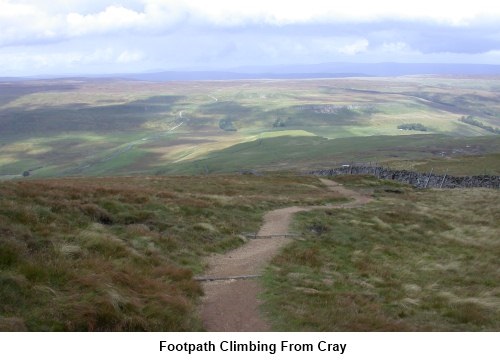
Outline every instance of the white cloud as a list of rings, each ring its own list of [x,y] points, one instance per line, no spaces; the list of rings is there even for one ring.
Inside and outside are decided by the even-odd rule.
[[[243,22],[256,21],[274,24],[290,24],[317,21],[372,21],[382,19],[424,19],[458,25],[465,25],[477,18],[484,16],[500,17],[500,8],[495,0],[476,0],[472,2],[445,0],[422,0],[409,2],[398,0],[351,0],[342,2],[327,0],[292,1],[286,0],[213,0],[209,1],[191,0],[181,0],[176,2],[187,5],[191,12],[217,24],[228,25],[233,25]],[[169,0],[156,0],[157,3],[172,2]]]
[[[120,50],[109,47],[105,47],[89,51],[80,51],[76,50],[51,52],[47,54],[34,53],[27,51],[4,53],[0,54],[0,68],[13,73],[29,69],[32,74],[46,71],[60,73],[69,73],[73,72],[77,73],[81,71],[82,67],[97,67],[95,71],[100,72],[103,64],[114,65],[128,65],[139,62],[145,57],[140,51],[126,50]],[[118,72],[118,69],[113,70]]]
[[[462,2],[422,0],[410,3],[398,0],[351,0],[342,3],[325,0],[292,1],[286,0],[210,0],[123,0],[117,3],[113,0],[58,0],[48,1],[26,0],[0,0],[0,46],[60,41],[94,34],[122,34],[126,32],[136,34],[160,34],[175,30],[175,26],[192,25],[206,25],[227,27],[242,26],[250,24],[267,24],[273,26],[296,24],[362,22],[380,21],[389,19],[403,21],[411,19],[443,23],[463,26],[486,19],[492,23],[496,18],[500,22],[500,8],[491,0],[476,0],[472,2]]]
[[[116,61],[123,64],[130,63],[134,63],[140,61],[145,58],[143,53],[139,51],[134,51],[126,50],[122,52],[117,56]]]
[[[149,1],[144,4],[144,8],[138,11],[122,6],[112,5],[99,12],[84,15],[73,12],[66,16],[66,25],[69,36],[79,36],[89,34],[96,34],[117,33],[125,31],[141,34],[161,33],[182,21],[186,17],[186,12],[182,6],[171,6],[167,3],[163,4],[152,1]]]
[[[122,0],[118,2],[111,0],[56,0],[48,1],[26,0],[0,0],[0,28],[3,34],[0,39],[6,38],[5,33],[18,40],[23,37],[34,36],[39,38],[68,37],[107,32],[129,30],[146,32],[163,30],[188,18],[197,23],[207,23],[220,26],[236,26],[251,23],[264,23],[274,25],[297,24],[319,22],[362,22],[392,19],[399,20],[423,20],[463,26],[486,19],[500,19],[500,8],[494,0],[475,0],[475,2],[422,0],[411,2],[396,0],[351,0],[344,2],[325,0],[292,1],[286,0],[151,0]]]
[[[35,42],[40,39],[45,38],[52,38],[57,36],[57,32],[58,24],[57,17],[50,17],[42,10],[33,5],[20,3],[13,3],[9,1],[0,0],[0,45],[7,45],[18,42]]]
[[[355,55],[359,53],[367,51],[369,44],[368,40],[364,39],[360,39],[353,43],[344,46],[338,49],[339,53],[347,55]]]
[[[70,36],[79,36],[87,34],[103,33],[137,27],[137,28],[145,25],[146,15],[143,13],[139,13],[120,6],[109,6],[103,11],[97,14],[83,15],[76,13],[71,13],[66,16],[67,29]]]
[[[399,41],[401,42],[384,42],[381,47],[381,51],[387,53],[398,53],[403,51],[407,51],[411,48],[404,42]]]
[[[184,6],[179,6],[169,1],[165,2],[148,0],[140,1],[129,1],[129,6],[111,4],[99,10],[95,4],[91,7],[96,11],[88,13],[72,11],[69,5],[60,7],[50,6],[51,2],[24,1],[23,3],[14,3],[9,0],[0,0],[0,46],[8,46],[66,40],[87,35],[104,34],[121,34],[128,32],[139,34],[152,34],[167,31],[174,25],[178,24],[185,16]],[[73,1],[69,4],[81,11],[79,4],[86,3],[82,1]],[[135,5],[140,10],[134,10],[131,5]],[[67,10],[61,12],[61,8]]]

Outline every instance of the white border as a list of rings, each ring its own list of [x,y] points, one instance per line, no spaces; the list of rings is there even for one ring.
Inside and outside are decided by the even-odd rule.
[[[83,361],[117,361],[121,362],[134,361],[204,361],[230,362],[251,361],[283,361],[311,359],[311,361],[381,361],[385,362],[416,361],[449,361],[454,362],[467,361],[496,362],[500,361],[500,332],[485,333],[481,332],[453,333],[330,333],[137,333],[67,333],[22,332],[24,333],[0,333],[0,351],[3,361],[48,361],[52,362]],[[239,343],[257,342],[278,345],[275,355],[268,352],[222,352],[219,346],[222,341],[235,341]],[[162,340],[177,344],[190,343],[203,343],[210,341],[217,346],[216,352],[160,352],[160,344]],[[281,341],[299,344],[314,344],[315,350],[311,352],[281,352],[280,347]],[[317,345],[321,340],[331,344],[347,344],[344,355],[337,352],[321,352],[317,350]]]

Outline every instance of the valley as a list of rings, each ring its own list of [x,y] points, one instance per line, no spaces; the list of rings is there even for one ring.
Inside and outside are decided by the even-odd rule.
[[[436,76],[388,77],[155,82],[142,80],[85,78],[0,80],[0,331],[198,331],[240,328],[218,318],[218,312],[203,312],[205,303],[215,292],[199,280],[219,261],[253,247],[251,236],[273,236],[267,229],[271,215],[281,234],[292,235],[277,248],[264,249],[265,261],[247,265],[252,281],[228,279],[218,283],[250,293],[244,300],[252,309],[260,329],[276,331],[498,331],[500,327],[499,242],[500,195],[497,188],[418,188],[372,175],[310,173],[339,167],[404,170],[443,176],[430,185],[444,184],[444,176],[500,175],[500,77]],[[240,305],[224,299],[237,315]],[[225,263],[239,271],[238,263]]]
[[[233,172],[248,168],[263,170],[300,169],[322,166],[326,167],[351,162],[376,162],[394,167],[406,166],[417,167],[428,162],[435,164],[449,164],[458,159],[474,167],[479,156],[483,171],[498,175],[499,137],[494,131],[500,126],[499,78],[406,77],[394,78],[340,78],[336,79],[150,82],[113,79],[80,79],[5,81],[0,84],[0,177],[6,179],[28,173],[32,177],[86,176],[144,174],[199,174]],[[421,125],[408,129],[400,129],[405,124]],[[470,116],[468,123],[460,122]]]

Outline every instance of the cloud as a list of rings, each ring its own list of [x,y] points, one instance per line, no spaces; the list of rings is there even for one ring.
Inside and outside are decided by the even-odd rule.
[[[424,23],[413,21],[404,22],[400,21],[387,21],[371,24],[360,24],[361,31],[365,32],[371,44],[377,45],[386,44],[393,44],[392,51],[395,44],[404,44],[410,48],[417,49],[427,54],[438,53],[477,54],[487,52],[487,51],[500,49],[500,28],[497,22],[493,23],[485,21],[473,26],[461,27],[450,26],[442,24],[428,23]]]
[[[59,71],[113,72],[118,68],[131,70],[201,66],[210,67],[226,67],[257,64],[314,63],[337,61],[417,61],[431,62],[436,60],[452,62],[478,60],[497,62],[500,49],[500,8],[490,1],[459,2],[422,0],[411,3],[393,0],[350,0],[341,4],[330,0],[289,1],[279,0],[80,0],[0,0],[0,64],[5,67],[0,72],[6,73],[19,72],[22,64],[26,72],[44,69]]]
[[[234,26],[238,24],[255,22],[279,25],[319,22],[366,22],[395,19],[404,20],[424,20],[458,26],[466,25],[485,15],[497,18],[500,16],[500,8],[491,0],[477,0],[473,2],[468,2],[444,0],[423,0],[411,2],[396,0],[380,0],[376,1],[364,0],[351,0],[347,2],[334,2],[330,0],[291,1],[287,0],[212,0],[208,2],[196,0],[177,0],[177,2],[189,8],[190,12],[218,25]],[[158,0],[155,2],[164,3],[169,1]]]
[[[140,61],[144,59],[144,54],[140,51],[135,51],[125,50],[117,56],[116,61],[123,64],[130,63],[134,63]]]
[[[118,31],[131,28],[137,28],[145,25],[146,15],[120,6],[109,6],[103,11],[96,14],[85,15],[81,15],[77,13],[71,13],[66,16],[67,29],[70,36],[79,36],[87,34],[106,33],[113,31]]]
[[[63,50],[46,53],[34,53],[27,51],[4,53],[0,55],[0,68],[8,69],[12,72],[18,72],[29,69],[32,74],[48,72],[61,73],[77,73],[81,71],[82,67],[88,67],[98,73],[103,70],[100,68],[105,64],[112,65],[112,71],[117,72],[121,70],[120,66],[126,66],[126,69],[131,65],[137,65],[144,59],[144,55],[139,51],[126,49],[122,50],[110,47],[105,47],[92,50]]]
[[[477,0],[473,2],[460,2],[421,0],[411,3],[393,0],[351,0],[340,4],[326,0],[312,0],[296,2],[281,0],[213,0],[209,1],[191,0],[121,0],[118,5],[115,1],[81,0],[58,0],[48,1],[26,0],[0,0],[0,45],[13,45],[43,41],[58,41],[93,34],[103,34],[118,33],[126,31],[137,34],[163,34],[183,25],[204,27],[227,28],[237,28],[255,25],[278,27],[289,25],[303,25],[326,24],[350,27],[354,24],[368,24],[384,22],[414,22],[466,29],[472,26],[478,26],[486,20],[493,24],[500,22],[500,8],[488,0]]]
[[[71,11],[67,12],[61,12],[49,2],[26,1],[22,3],[14,3],[9,0],[0,0],[0,46],[14,46],[30,44],[38,44],[62,41],[89,35],[104,34],[111,34],[122,35],[126,32],[138,34],[159,34],[169,31],[174,26],[184,20],[186,14],[183,7],[176,6],[173,2],[151,1],[128,1],[134,7],[129,7],[122,5],[109,5],[104,8],[98,8],[95,2],[91,8],[96,11],[88,13]],[[78,5],[84,3],[83,1],[72,1],[73,7],[81,9]],[[69,10],[68,6],[63,8]]]
[[[8,45],[27,42],[28,43],[36,42],[40,39],[45,38],[53,38],[57,36],[58,23],[56,18],[47,16],[47,14],[35,6],[29,4],[19,3],[12,3],[9,1],[4,1],[0,0],[0,45]]]
[[[381,50],[388,53],[399,53],[402,51],[409,50],[409,46],[404,42],[400,41],[396,42],[390,42],[388,43],[384,42],[381,47]]]
[[[351,44],[341,47],[338,51],[342,54],[351,55],[355,55],[359,53],[364,52],[368,49],[369,43],[369,41],[365,39],[361,39]]]
[[[83,15],[78,13],[72,12],[66,16],[66,29],[67,33],[70,37],[91,34],[121,34],[125,32],[148,35],[155,34],[162,34],[169,31],[175,26],[179,24],[187,18],[187,13],[184,7],[175,5],[174,3],[157,1],[145,1],[144,7],[140,10],[135,10],[119,5],[110,5],[100,12]]]

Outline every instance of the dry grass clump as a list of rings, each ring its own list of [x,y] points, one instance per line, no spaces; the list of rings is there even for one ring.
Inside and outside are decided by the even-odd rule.
[[[202,290],[191,276],[202,271],[201,256],[233,248],[243,243],[240,233],[258,230],[263,213],[268,209],[283,205],[333,201],[316,179],[281,176],[215,176],[211,177],[159,177],[81,178],[0,183],[0,330],[65,331],[196,331],[202,328],[195,311]]]
[[[500,331],[500,291],[498,284],[500,277],[500,227],[498,223],[500,210],[500,193],[495,190],[481,189],[416,191],[404,186],[390,185],[391,190],[399,187],[400,193],[386,192],[387,184],[374,185],[371,179],[365,181],[355,176],[352,181],[358,188],[368,184],[377,200],[361,208],[313,212],[300,214],[296,222],[296,232],[302,233],[302,238],[284,250],[273,262],[273,266],[266,275],[266,308],[271,311],[276,328],[280,330],[351,331]],[[312,288],[318,292],[312,294],[302,288]],[[349,184],[349,177],[343,177],[343,183]],[[296,278],[298,272],[302,277]]]

